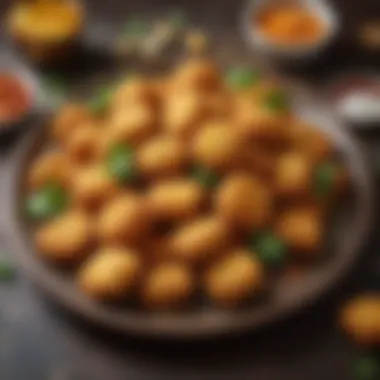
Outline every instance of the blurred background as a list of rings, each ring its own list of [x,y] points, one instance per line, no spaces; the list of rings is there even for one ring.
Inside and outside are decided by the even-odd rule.
[[[376,233],[368,240],[360,261],[342,283],[315,305],[273,326],[232,337],[192,342],[182,342],[121,336],[98,329],[78,320],[46,299],[15,266],[5,230],[0,228],[1,281],[0,286],[0,380],[100,380],[191,379],[319,380],[380,379],[379,360],[359,362],[373,353],[352,343],[337,327],[337,314],[343,304],[355,294],[380,291],[380,242]],[[54,107],[72,94],[83,91],[89,83],[98,82],[108,73],[128,66],[130,59],[129,44],[123,44],[120,34],[127,20],[136,16],[152,22],[173,11],[185,18],[191,32],[186,39],[185,48],[196,52],[207,48],[218,56],[243,56],[249,60],[266,63],[289,79],[304,82],[311,90],[328,99],[366,153],[372,172],[376,175],[380,169],[380,111],[380,97],[372,98],[354,116],[338,101],[352,89],[375,88],[380,92],[380,3],[376,0],[324,0],[334,17],[331,32],[324,46],[306,53],[285,52],[263,46],[247,33],[246,17],[252,10],[251,5],[258,2],[223,0],[217,2],[149,0],[132,1],[112,0],[94,0],[83,2],[84,29],[81,33],[80,47],[57,62],[50,58],[57,56],[61,49],[41,47],[24,41],[9,25],[9,16],[17,1],[0,0],[0,66],[9,60],[26,68],[37,81],[39,90],[43,92],[41,107],[44,112]],[[0,135],[0,167],[4,177],[12,163],[12,153],[25,132],[22,127],[14,131],[8,130]],[[147,59],[172,53],[153,49]],[[5,226],[7,221],[0,212],[0,226]],[[4,191],[0,195],[0,202],[6,202]]]

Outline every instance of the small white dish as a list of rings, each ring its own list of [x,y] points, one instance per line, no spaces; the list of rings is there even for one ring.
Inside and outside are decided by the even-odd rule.
[[[355,71],[343,73],[336,77],[323,88],[322,93],[323,97],[332,107],[337,115],[344,120],[350,125],[355,128],[362,129],[371,129],[380,127],[380,74],[375,72],[367,71]]]
[[[272,5],[284,3],[284,0],[250,0],[243,9],[241,20],[241,24],[243,36],[248,46],[255,52],[276,60],[285,61],[295,61],[302,62],[308,59],[316,57],[331,44],[338,34],[340,30],[341,22],[337,12],[330,2],[323,0],[295,0],[294,2],[309,9],[321,19],[325,26],[326,30],[323,36],[318,40],[310,44],[294,45],[288,45],[276,43],[267,38],[261,31],[258,26],[253,20],[266,8]]]

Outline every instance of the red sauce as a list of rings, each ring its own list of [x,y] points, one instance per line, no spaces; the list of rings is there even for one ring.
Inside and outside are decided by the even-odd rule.
[[[29,91],[18,77],[12,74],[13,73],[0,72],[0,124],[5,122],[12,121],[17,119],[27,112],[30,106],[31,100],[30,93]]]

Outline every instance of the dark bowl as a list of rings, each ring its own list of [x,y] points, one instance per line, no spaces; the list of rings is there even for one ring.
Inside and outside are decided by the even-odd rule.
[[[196,309],[173,313],[151,313],[135,307],[113,307],[96,302],[88,298],[76,288],[71,276],[63,273],[45,263],[33,248],[31,229],[22,213],[23,184],[27,168],[31,160],[43,146],[46,129],[42,127],[30,131],[15,152],[7,181],[7,200],[4,211],[8,220],[6,229],[12,253],[25,273],[56,301],[79,316],[99,325],[119,332],[142,336],[166,337],[186,339],[208,337],[242,331],[249,328],[258,328],[283,318],[309,305],[334,287],[353,267],[370,232],[374,206],[373,182],[363,154],[355,140],[340,123],[321,100],[300,86],[287,84],[290,92],[293,96],[296,113],[311,121],[325,131],[334,142],[344,164],[348,169],[351,181],[351,190],[347,204],[333,229],[331,238],[333,245],[329,257],[295,282],[289,281],[278,282],[266,299],[241,309],[232,311],[213,308],[207,305],[201,306]]]

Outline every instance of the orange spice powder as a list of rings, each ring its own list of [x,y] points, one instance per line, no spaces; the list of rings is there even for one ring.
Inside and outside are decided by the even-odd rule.
[[[315,42],[321,38],[325,32],[326,28],[324,23],[319,16],[315,14],[309,9],[297,3],[284,3],[274,5],[263,10],[253,22],[258,22],[259,29],[266,37],[275,43],[287,45],[303,45]]]

